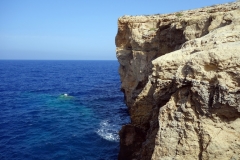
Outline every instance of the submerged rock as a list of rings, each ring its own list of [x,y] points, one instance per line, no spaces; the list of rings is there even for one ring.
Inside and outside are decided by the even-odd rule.
[[[118,32],[116,37],[117,57],[120,64],[119,71],[122,84],[121,88],[124,93],[131,118],[131,123],[124,126],[120,132],[120,148],[119,159],[137,159],[141,160],[156,159],[190,159],[188,160],[199,159],[205,160],[212,159],[240,159],[240,17],[240,2],[231,3],[198,9],[163,15],[143,16],[125,16],[118,19]]]

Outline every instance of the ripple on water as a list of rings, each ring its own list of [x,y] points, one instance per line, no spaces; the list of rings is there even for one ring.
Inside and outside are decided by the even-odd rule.
[[[119,139],[118,132],[122,124],[127,123],[129,120],[126,107],[123,102],[123,96],[119,89],[120,87],[120,81],[118,73],[118,61],[17,61],[1,61],[0,67],[2,74],[0,74],[1,83],[0,88],[0,92],[2,96],[0,102],[1,109],[0,114],[0,160],[11,159],[17,160],[24,159],[59,159],[74,159],[89,160],[117,159],[119,147]]]

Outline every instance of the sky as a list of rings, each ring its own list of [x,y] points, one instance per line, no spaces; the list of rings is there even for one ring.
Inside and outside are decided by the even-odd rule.
[[[190,0],[167,0],[163,1],[159,0],[0,0],[0,60],[6,59],[23,60],[116,60],[116,54],[115,37],[117,33],[117,22],[118,18],[124,15],[142,15],[161,14],[175,12],[185,10],[194,9],[211,5],[231,2],[234,0],[202,0],[198,1]]]

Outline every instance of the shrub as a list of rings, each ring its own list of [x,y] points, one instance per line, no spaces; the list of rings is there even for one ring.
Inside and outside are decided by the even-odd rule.
[[[183,16],[183,14],[179,12],[175,14],[177,17]]]

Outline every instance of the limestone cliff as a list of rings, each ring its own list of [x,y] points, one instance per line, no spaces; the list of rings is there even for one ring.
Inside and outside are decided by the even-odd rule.
[[[229,159],[234,160],[240,159],[240,13],[239,2],[220,5],[164,15],[140,16],[124,16],[118,19],[118,32],[116,37],[117,57],[120,64],[119,72],[122,84],[121,88],[124,93],[131,119],[131,123],[123,126],[120,132],[120,148],[119,159],[132,159],[143,160],[154,159],[168,160],[172,159],[187,160],[210,160],[214,159],[223,160]]]

